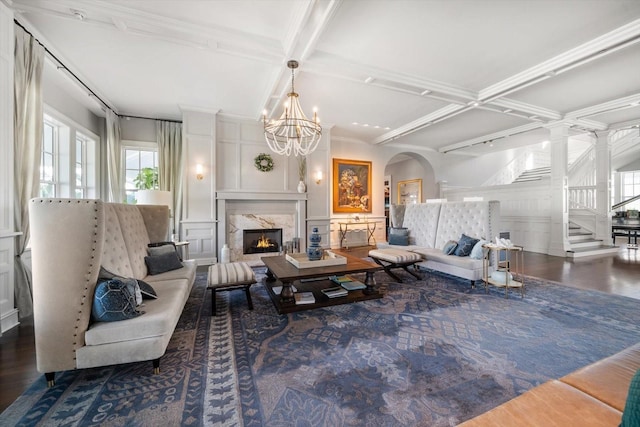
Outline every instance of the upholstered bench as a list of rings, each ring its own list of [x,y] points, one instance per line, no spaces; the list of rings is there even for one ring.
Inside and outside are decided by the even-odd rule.
[[[376,249],[369,251],[369,255],[377,264],[381,265],[387,274],[398,282],[403,282],[400,278],[390,270],[396,268],[401,268],[418,279],[422,278],[413,271],[409,271],[408,267],[413,265],[421,260],[421,256],[416,253],[394,248],[387,248],[385,249]]]
[[[216,292],[227,291],[238,289],[244,289],[247,299],[248,306],[252,311],[253,307],[250,291],[250,287],[256,280],[254,272],[248,264],[243,262],[234,262],[230,263],[215,264],[210,266],[208,272],[208,279],[207,288],[212,290],[212,315],[216,315]]]

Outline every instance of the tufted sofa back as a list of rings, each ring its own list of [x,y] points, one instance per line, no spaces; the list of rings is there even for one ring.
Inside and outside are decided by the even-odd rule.
[[[105,227],[104,244],[101,263],[104,268],[123,277],[134,277],[141,280],[148,274],[144,261],[144,257],[147,253],[146,249],[150,241],[141,212],[136,205],[118,204],[107,203],[105,207]]]
[[[438,226],[438,221],[442,204],[437,204],[411,204],[406,206],[402,226],[408,228],[409,232],[409,244],[429,248],[434,248]]]
[[[498,201],[483,201],[481,202],[451,202],[443,203],[439,216],[437,234],[435,240],[435,248],[442,248],[447,241],[452,240],[458,241],[462,233],[475,238],[483,238],[487,240],[491,240],[499,233],[500,207]]]

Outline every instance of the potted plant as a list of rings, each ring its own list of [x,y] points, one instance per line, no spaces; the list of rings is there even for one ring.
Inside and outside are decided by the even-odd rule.
[[[134,184],[138,190],[149,190],[154,189],[158,187],[158,171],[157,167],[153,168],[149,167],[146,167],[141,169],[138,175],[134,179]]]

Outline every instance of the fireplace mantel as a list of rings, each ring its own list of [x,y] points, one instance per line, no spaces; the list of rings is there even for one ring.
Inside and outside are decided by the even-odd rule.
[[[217,201],[218,235],[219,250],[225,242],[229,245],[232,261],[258,261],[265,254],[243,254],[241,230],[245,227],[249,229],[264,228],[283,228],[283,241],[291,240],[295,237],[300,238],[302,251],[306,246],[306,213],[307,193],[239,191],[217,191],[216,196]]]
[[[215,197],[219,200],[269,200],[294,201],[307,200],[307,193],[287,192],[267,192],[245,191],[218,191]]]

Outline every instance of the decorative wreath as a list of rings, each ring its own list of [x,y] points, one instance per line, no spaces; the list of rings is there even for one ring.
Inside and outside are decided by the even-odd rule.
[[[259,170],[263,172],[268,172],[273,169],[274,165],[272,157],[268,154],[264,153],[260,153],[259,155],[255,157],[254,161],[255,167]]]

